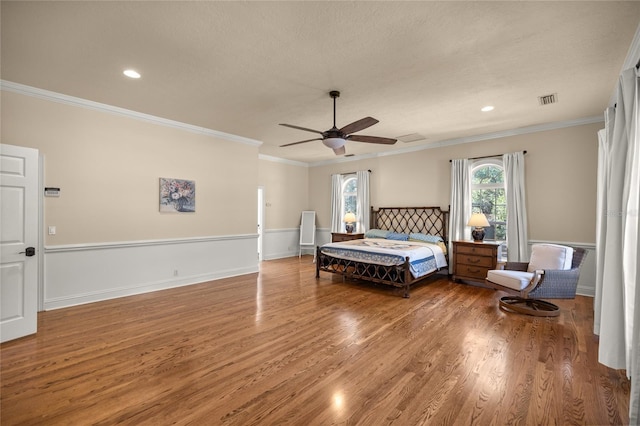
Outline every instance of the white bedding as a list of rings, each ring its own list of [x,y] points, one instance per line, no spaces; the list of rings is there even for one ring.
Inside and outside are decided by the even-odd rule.
[[[333,257],[362,262],[379,264],[388,266],[404,264],[405,257],[409,257],[411,274],[414,278],[418,278],[436,270],[447,266],[446,258],[441,248],[435,244],[412,241],[400,241],[371,238],[324,244],[320,251]]]

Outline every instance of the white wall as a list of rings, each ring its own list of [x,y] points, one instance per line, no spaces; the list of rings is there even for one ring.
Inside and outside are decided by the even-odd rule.
[[[255,235],[236,235],[234,236],[144,241],[130,241],[122,243],[84,244],[46,247],[44,260],[46,281],[43,301],[45,310],[70,306],[208,281],[234,276],[258,272],[255,247],[257,243]]]

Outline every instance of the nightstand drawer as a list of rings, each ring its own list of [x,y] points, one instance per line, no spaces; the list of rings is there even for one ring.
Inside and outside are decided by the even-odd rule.
[[[501,243],[491,242],[479,243],[468,241],[453,241],[453,277],[454,281],[461,280],[484,282],[489,270],[496,269],[498,249]]]
[[[467,245],[459,244],[456,249],[458,255],[465,254],[471,254],[477,256],[487,256],[492,257],[495,255],[495,251],[493,247],[485,247],[481,245]]]
[[[492,257],[484,256],[474,256],[462,254],[458,254],[456,259],[457,263],[462,264],[473,266],[479,266],[483,267],[490,268],[494,265],[494,260]]]
[[[483,280],[486,278],[488,271],[492,268],[488,267],[483,267],[470,265],[456,264],[456,275],[458,276],[474,279]]]
[[[332,242],[340,242],[358,239],[363,239],[364,237],[364,233],[332,233]]]

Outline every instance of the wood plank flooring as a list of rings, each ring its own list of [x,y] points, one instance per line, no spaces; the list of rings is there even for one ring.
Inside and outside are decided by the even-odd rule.
[[[598,339],[593,335],[592,298],[557,301],[563,311],[558,318],[538,318],[502,312],[497,306],[501,292],[452,282],[445,277],[432,279],[412,289],[411,299],[403,299],[393,288],[346,282],[325,272],[316,281],[311,256],[262,262],[260,273],[70,308],[40,313],[38,334],[1,345],[0,424],[7,425],[170,424],[218,425],[411,425],[568,424],[597,425],[628,423],[629,383],[622,372],[609,369],[597,362]]]

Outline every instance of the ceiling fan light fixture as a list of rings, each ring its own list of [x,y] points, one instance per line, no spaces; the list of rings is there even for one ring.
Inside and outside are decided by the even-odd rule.
[[[326,146],[332,149],[340,148],[344,146],[346,141],[346,140],[342,138],[326,138],[322,141],[325,146]]]

